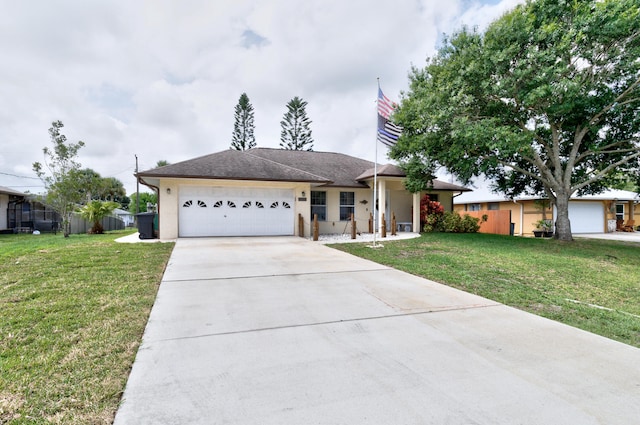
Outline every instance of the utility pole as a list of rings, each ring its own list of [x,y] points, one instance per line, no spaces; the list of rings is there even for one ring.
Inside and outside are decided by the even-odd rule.
[[[139,212],[139,181],[137,176],[138,170],[138,158],[136,153],[135,155],[136,165],[135,169],[136,179],[136,214],[140,213]]]

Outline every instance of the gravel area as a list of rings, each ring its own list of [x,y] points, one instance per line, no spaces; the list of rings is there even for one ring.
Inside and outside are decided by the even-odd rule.
[[[373,233],[362,233],[357,235],[355,240],[352,240],[350,233],[347,234],[332,234],[320,235],[318,242],[323,244],[340,243],[352,243],[373,242]],[[173,242],[169,240],[151,239],[139,239],[139,233],[135,233],[130,235],[116,239],[115,242],[126,243],[142,243]],[[415,238],[421,236],[417,233],[405,232],[400,232],[393,236],[388,232],[386,238],[381,238],[379,233],[376,237],[376,243],[381,243],[387,241]]]
[[[331,234],[319,235],[319,239],[318,242],[326,244],[335,243],[352,243],[373,242],[374,238],[372,233],[365,233],[357,234],[355,240],[351,239],[351,233],[346,234]],[[388,232],[386,238],[381,238],[380,234],[376,234],[376,243],[381,243],[388,241],[407,239],[415,238],[420,236],[419,233],[405,232],[400,232],[393,236]]]

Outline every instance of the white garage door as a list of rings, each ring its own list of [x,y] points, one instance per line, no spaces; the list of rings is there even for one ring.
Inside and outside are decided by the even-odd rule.
[[[603,204],[599,202],[574,202],[569,202],[569,217],[571,224],[572,233],[600,233],[604,232],[605,221]]]
[[[214,236],[254,236],[277,235],[294,235],[294,194],[292,189],[235,188],[188,186],[181,186],[179,200],[179,237]]]

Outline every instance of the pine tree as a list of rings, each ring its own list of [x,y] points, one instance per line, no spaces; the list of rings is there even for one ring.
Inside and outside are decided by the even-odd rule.
[[[282,131],[281,132],[281,140],[280,144],[281,148],[291,150],[302,150],[313,151],[313,140],[310,127],[311,121],[307,116],[305,108],[306,108],[307,102],[295,96],[287,105],[287,110],[281,122]]]
[[[255,126],[254,121],[254,113],[253,108],[246,93],[242,93],[235,108],[235,120],[232,138],[231,149],[241,150],[241,151],[250,149],[255,147],[256,145],[254,133]]]

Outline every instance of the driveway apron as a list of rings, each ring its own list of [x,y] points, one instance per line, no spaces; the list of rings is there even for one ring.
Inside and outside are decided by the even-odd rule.
[[[291,237],[179,239],[169,261],[114,424],[261,424],[624,424],[635,423],[640,417],[640,350],[362,259],[304,239]]]

